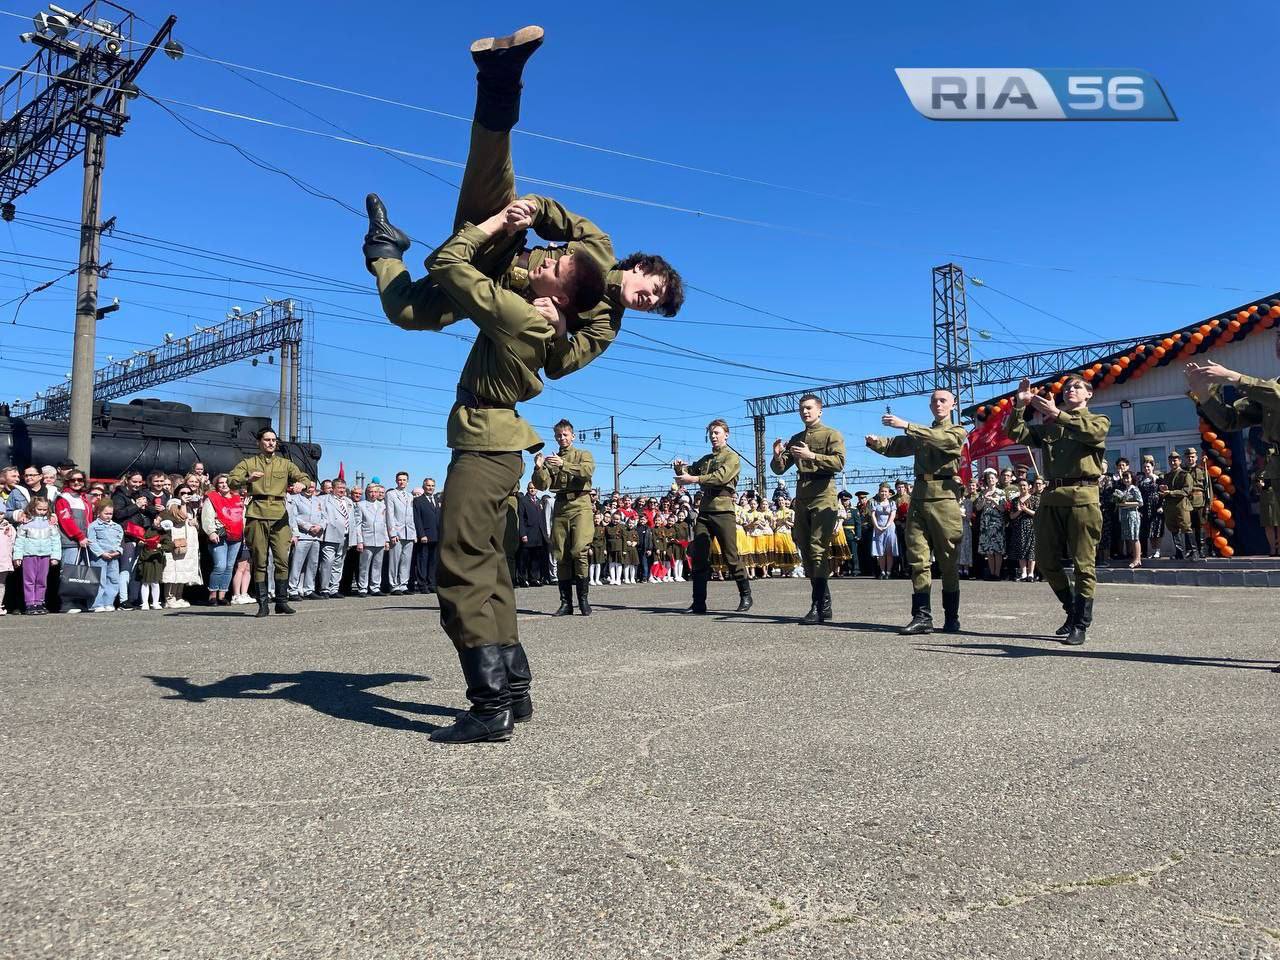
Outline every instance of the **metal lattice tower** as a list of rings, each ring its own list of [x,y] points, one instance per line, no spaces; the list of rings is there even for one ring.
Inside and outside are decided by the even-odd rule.
[[[933,333],[935,378],[933,387],[951,390],[956,399],[954,417],[958,417],[972,391],[972,369],[964,274],[962,268],[954,263],[933,268]]]

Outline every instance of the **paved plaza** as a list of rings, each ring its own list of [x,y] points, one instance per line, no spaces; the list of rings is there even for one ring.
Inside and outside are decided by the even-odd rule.
[[[254,621],[245,608],[0,619],[3,873],[0,877],[0,956],[67,958],[813,958],[1280,957],[1280,674],[1280,590],[1101,585],[1088,646],[1074,650],[1045,639],[1062,619],[1045,585],[966,583],[962,635],[897,636],[910,602],[905,582],[833,581],[836,625],[809,629],[792,622],[808,605],[806,582],[759,582],[751,613],[684,618],[687,584],[594,589],[596,616],[553,620],[554,589],[520,591],[522,633],[534,667],[537,717],[507,744],[443,748],[426,736],[465,704],[457,662],[438,625],[433,596],[302,603],[297,616]],[[711,584],[713,608],[737,602],[732,584]]]

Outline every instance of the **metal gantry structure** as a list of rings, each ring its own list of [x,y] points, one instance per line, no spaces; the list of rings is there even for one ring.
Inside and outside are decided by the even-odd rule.
[[[33,18],[35,29],[20,38],[36,47],[36,54],[0,88],[0,217],[12,220],[15,200],[82,153],[84,166],[75,327],[69,407],[68,455],[83,469],[89,470],[93,393],[92,376],[97,320],[97,285],[101,274],[100,255],[102,187],[106,137],[121,135],[128,119],[127,102],[138,93],[134,81],[158,49],[179,60],[183,49],[171,36],[177,18],[170,15],[148,43],[134,42],[136,18],[132,12],[108,0],[92,0],[77,12],[53,4]]]
[[[165,342],[135,351],[131,357],[115,360],[94,371],[92,402],[99,403],[127,396],[213,368],[279,350],[281,378],[279,431],[291,441],[297,441],[304,430],[309,433],[303,414],[302,355],[310,321],[310,308],[292,299],[272,301],[252,312],[230,316],[224,322],[208,327],[198,327],[194,333],[178,337],[166,335]],[[12,403],[10,415],[29,419],[66,420],[70,417],[71,386],[63,383],[38,394],[36,400]]]
[[[814,386],[747,400],[755,435],[757,489],[763,489],[765,481],[765,441],[767,417],[796,412],[801,396],[811,393],[819,397],[825,407],[891,400],[927,394],[940,386],[957,393],[957,414],[977,386],[1013,383],[1024,377],[1035,380],[1066,370],[1078,369],[1126,348],[1141,339],[1133,337],[999,358],[971,360],[963,272],[955,263],[934,268],[934,367],[886,376]]]

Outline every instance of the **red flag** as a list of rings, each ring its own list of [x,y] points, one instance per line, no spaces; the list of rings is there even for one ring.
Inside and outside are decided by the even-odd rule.
[[[984,421],[970,432],[962,451],[960,473],[965,485],[969,483],[972,473],[971,465],[974,461],[979,460],[1007,446],[1013,445],[1014,441],[1007,437],[1004,432],[1005,423],[1012,410],[1012,406],[999,408]]]
[[[344,469],[344,465],[342,461],[340,461],[339,469],[337,475],[336,479],[345,481]]]

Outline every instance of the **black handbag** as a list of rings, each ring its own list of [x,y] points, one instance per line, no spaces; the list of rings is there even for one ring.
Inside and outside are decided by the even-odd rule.
[[[59,580],[59,598],[62,603],[82,604],[89,607],[96,598],[101,584],[101,569],[93,566],[88,562],[89,558],[87,548],[81,548],[77,563],[62,564]]]

